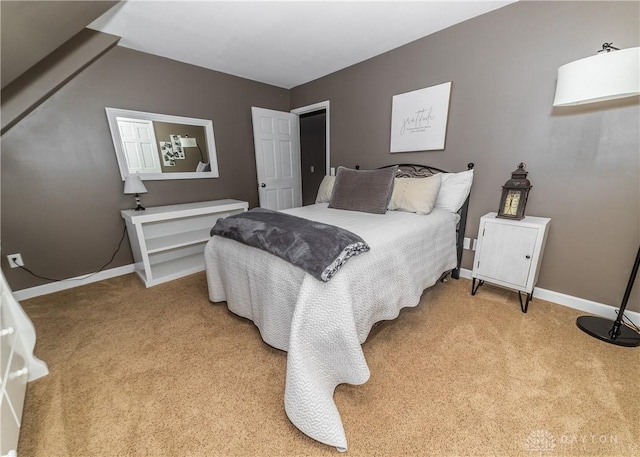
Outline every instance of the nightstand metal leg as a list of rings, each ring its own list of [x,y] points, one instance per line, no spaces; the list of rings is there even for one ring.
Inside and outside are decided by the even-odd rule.
[[[472,286],[471,295],[475,295],[479,287],[484,284],[484,280],[479,280],[476,286],[476,278],[473,278],[472,281]]]
[[[533,294],[531,293],[527,293],[526,296],[526,300],[524,304],[523,303],[522,298],[522,294],[519,290],[518,293],[521,309],[523,313],[527,313],[529,303],[532,299]]]

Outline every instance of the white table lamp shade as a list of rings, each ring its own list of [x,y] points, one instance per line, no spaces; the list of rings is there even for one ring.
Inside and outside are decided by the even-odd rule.
[[[124,194],[138,194],[147,193],[147,190],[139,176],[135,175],[130,175],[125,178],[124,190]]]
[[[640,47],[606,52],[602,52],[596,55],[575,61],[559,67],[558,72],[556,91],[553,106],[567,106],[623,98],[640,94]]]

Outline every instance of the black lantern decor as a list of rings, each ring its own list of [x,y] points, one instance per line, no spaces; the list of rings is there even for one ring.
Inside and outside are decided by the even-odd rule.
[[[528,173],[525,169],[525,163],[520,163],[515,171],[512,172],[511,179],[506,182],[503,188],[497,217],[511,219],[520,220],[524,218],[524,214],[529,192],[532,187],[530,181],[526,177]]]

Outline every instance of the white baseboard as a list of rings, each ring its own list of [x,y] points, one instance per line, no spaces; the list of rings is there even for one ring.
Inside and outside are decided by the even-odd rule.
[[[618,308],[600,303],[537,287],[535,287],[533,297],[537,298],[596,315],[615,320],[617,316],[616,312]],[[626,310],[624,314],[628,318],[636,325],[640,325],[640,313]],[[467,269],[462,268],[459,275],[467,279],[472,279],[472,271]]]
[[[39,296],[84,285],[122,275],[134,272],[134,264],[131,264],[107,270],[104,270],[92,275],[82,275],[77,277],[20,290],[13,292],[15,299],[20,301]]]

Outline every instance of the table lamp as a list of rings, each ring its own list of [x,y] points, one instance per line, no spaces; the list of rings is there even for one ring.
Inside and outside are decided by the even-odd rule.
[[[141,206],[140,202],[140,198],[139,194],[146,193],[148,192],[141,179],[138,175],[130,175],[125,178],[124,190],[124,194],[134,194],[136,203],[135,211],[145,210],[145,208]]]

